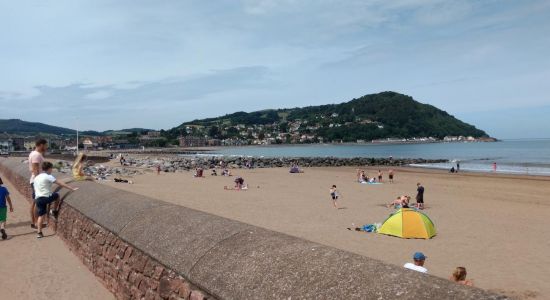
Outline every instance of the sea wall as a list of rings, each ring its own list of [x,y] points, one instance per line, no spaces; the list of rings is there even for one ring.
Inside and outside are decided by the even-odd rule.
[[[63,202],[57,226],[57,233],[92,272],[120,299],[506,299],[479,289],[457,285],[444,279],[407,270],[369,258],[239,222],[90,182],[73,183],[80,188],[77,192],[62,193]],[[0,159],[0,171],[4,179],[10,180],[22,192],[28,195],[28,169],[17,159]]]

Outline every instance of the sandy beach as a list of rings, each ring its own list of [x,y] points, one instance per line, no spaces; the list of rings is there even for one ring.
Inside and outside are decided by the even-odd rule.
[[[14,207],[14,213],[8,214],[8,222],[6,226],[6,230],[9,236],[7,240],[0,240],[0,281],[0,299],[64,299],[68,300],[79,299],[116,299],[79,260],[59,238],[48,228],[44,230],[45,238],[37,241],[35,230],[31,229],[28,212],[29,208],[28,203],[6,179],[3,185],[9,189]]]
[[[395,184],[367,185],[355,183],[355,168],[309,168],[302,174],[289,174],[287,168],[267,169],[233,170],[234,175],[242,176],[251,188],[247,191],[224,191],[224,186],[233,186],[234,177],[212,177],[207,169],[204,178],[192,178],[193,172],[155,174],[151,172],[131,178],[135,184],[102,182],[115,187],[284,233],[374,258],[396,265],[402,265],[410,260],[413,252],[422,250],[428,257],[426,265],[432,275],[448,278],[456,266],[464,266],[477,286],[523,299],[546,298],[550,295],[550,288],[546,280],[550,274],[550,259],[546,254],[550,252],[549,216],[550,212],[550,178],[468,173],[452,174],[433,170],[397,168]],[[418,181],[425,186],[426,212],[435,223],[438,233],[432,240],[409,240],[376,234],[350,231],[345,228],[383,221],[393,211],[383,206],[399,195],[408,194],[414,197]],[[343,196],[340,202],[343,209],[333,209],[329,195],[329,187],[335,183]],[[366,172],[372,176],[379,170],[373,167]],[[383,169],[385,181],[388,169]]]

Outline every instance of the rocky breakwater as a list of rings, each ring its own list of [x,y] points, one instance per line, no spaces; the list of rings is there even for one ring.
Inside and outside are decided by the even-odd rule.
[[[214,157],[193,156],[189,157],[178,157],[160,158],[152,159],[148,157],[142,158],[138,158],[126,157],[126,166],[141,168],[155,168],[160,165],[162,171],[166,172],[185,171],[191,170],[197,168],[209,169],[224,166],[231,169],[248,168],[266,168],[289,167],[295,164],[301,167],[316,167],[369,166],[406,166],[412,164],[436,163],[447,162],[447,160],[406,159],[374,158],[346,158],[324,157],[292,157],[270,158],[221,157]]]

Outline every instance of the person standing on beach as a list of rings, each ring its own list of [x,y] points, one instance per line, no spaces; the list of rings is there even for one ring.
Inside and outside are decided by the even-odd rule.
[[[0,232],[2,240],[6,240],[7,239],[7,235],[5,231],[5,225],[7,218],[7,213],[8,209],[6,205],[6,202],[9,206],[9,209],[10,213],[14,211],[8,189],[1,185],[4,183],[0,177]]]
[[[332,198],[333,204],[335,208],[338,208],[337,201],[339,197],[339,191],[337,189],[336,185],[333,185],[329,190],[331,198]]]
[[[493,162],[493,172],[496,172],[497,170],[497,166],[496,162]]]
[[[32,190],[32,198],[35,199],[34,185],[34,181],[35,177],[39,175],[41,171],[42,164],[44,161],[44,155],[47,150],[47,141],[44,139],[38,139],[35,144],[35,148],[29,155],[28,160],[29,166],[29,170],[31,173],[30,181],[30,185]],[[30,206],[31,228],[36,229],[36,206],[34,200]]]
[[[394,181],[393,182],[394,177],[394,173],[393,169],[390,169],[389,172],[389,176],[388,174],[389,178],[389,183],[393,183]]]
[[[161,169],[161,167],[159,163],[156,167],[157,175],[160,175]]]
[[[416,200],[418,209],[424,209],[424,187],[420,184],[422,183],[417,183],[417,191]]]
[[[460,163],[461,162],[457,161],[456,166],[456,172],[458,173],[460,170]]]
[[[382,182],[383,178],[383,175],[381,170],[379,170],[378,173],[378,182]]]

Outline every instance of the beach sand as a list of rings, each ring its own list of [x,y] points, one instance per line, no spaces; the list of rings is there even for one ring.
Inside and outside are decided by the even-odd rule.
[[[30,228],[29,213],[29,204],[6,179],[3,185],[9,189],[14,207],[14,213],[8,213],[8,222],[6,226],[6,230],[9,236],[7,240],[0,240],[0,299],[65,299],[69,300],[78,299],[116,299],[80,261],[58,237],[48,228],[44,230],[45,238],[37,240],[35,231]]]
[[[409,262],[414,251],[423,251],[428,257],[426,265],[432,275],[448,278],[456,266],[464,266],[477,286],[525,299],[550,297],[550,286],[547,281],[550,276],[550,217],[550,178],[493,175],[489,174],[450,174],[440,171],[420,169],[397,169],[395,184],[367,185],[355,183],[355,168],[343,167],[339,168],[309,168],[302,174],[289,174],[287,169],[233,170],[234,175],[243,176],[250,189],[246,191],[226,191],[223,186],[233,186],[234,177],[210,177],[210,170],[205,170],[206,178],[192,178],[192,172],[156,174],[152,172],[132,178],[134,185],[110,182],[103,183],[122,189],[258,226],[285,233],[398,265]],[[438,235],[430,240],[410,240],[371,233],[348,231],[348,227],[383,221],[394,210],[383,207],[398,195],[407,194],[415,197],[417,181],[425,186],[426,212],[437,226]],[[344,209],[333,209],[328,190],[335,183],[342,194],[340,204]],[[367,174],[373,176],[378,172],[369,168]],[[387,168],[382,170],[387,180]]]

